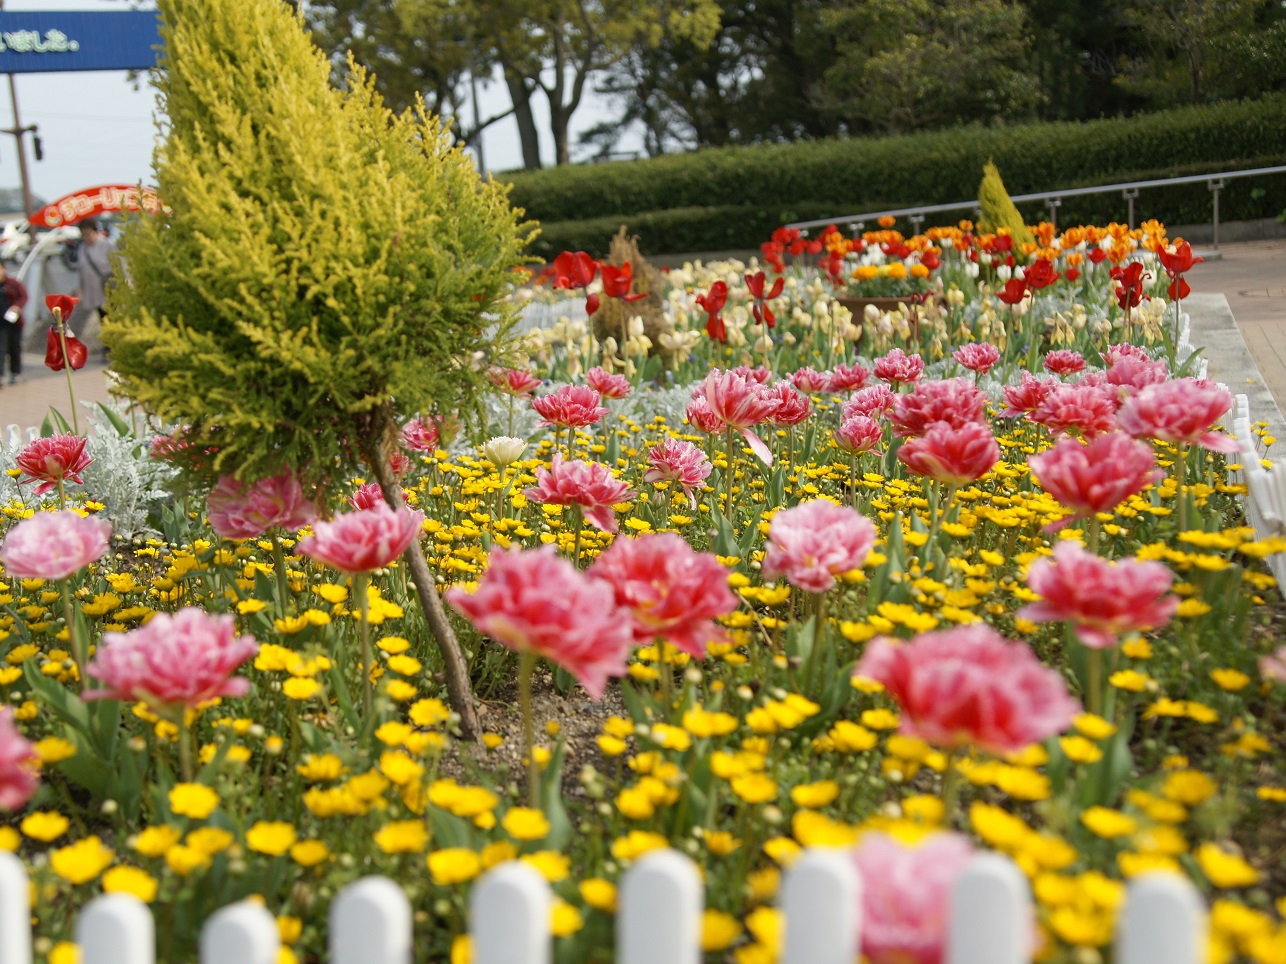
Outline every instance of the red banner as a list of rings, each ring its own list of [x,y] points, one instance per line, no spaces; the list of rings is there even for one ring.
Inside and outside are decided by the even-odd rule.
[[[143,211],[149,214],[171,211],[161,201],[154,189],[127,185],[105,185],[89,188],[67,195],[45,206],[29,220],[33,227],[50,228],[73,224],[85,219],[125,211]]]

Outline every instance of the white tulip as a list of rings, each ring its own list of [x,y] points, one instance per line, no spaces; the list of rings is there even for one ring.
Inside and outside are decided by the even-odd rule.
[[[491,439],[482,446],[482,455],[498,469],[502,469],[521,458],[527,446],[527,442],[519,438],[503,436],[499,436]]]

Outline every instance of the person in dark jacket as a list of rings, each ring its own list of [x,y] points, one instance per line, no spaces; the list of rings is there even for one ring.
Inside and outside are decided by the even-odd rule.
[[[9,276],[4,265],[0,262],[0,379],[4,371],[4,358],[8,359],[9,372],[8,383],[12,385],[18,382],[22,369],[22,335],[24,323],[22,311],[28,300],[28,293],[24,285],[15,278]]]

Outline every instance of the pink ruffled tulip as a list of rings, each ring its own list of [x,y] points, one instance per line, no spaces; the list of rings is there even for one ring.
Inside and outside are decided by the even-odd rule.
[[[1232,407],[1232,395],[1209,382],[1190,378],[1181,378],[1158,384],[1148,385],[1124,403],[1116,419],[1121,429],[1135,438],[1151,438],[1178,444],[1194,444],[1215,452],[1234,453],[1241,450],[1240,443],[1233,437],[1213,431],[1212,427]]]
[[[1104,376],[1105,382],[1122,391],[1126,395],[1134,394],[1151,384],[1159,384],[1165,382],[1169,376],[1167,365],[1163,360],[1154,361],[1123,354],[1106,372]]]
[[[530,372],[504,368],[492,368],[488,374],[491,380],[502,393],[520,397],[530,396],[541,383],[540,379]]]
[[[1086,367],[1086,363],[1082,355],[1077,351],[1065,349],[1060,349],[1049,352],[1043,362],[1045,370],[1060,377],[1064,377],[1084,371]]]
[[[57,580],[69,577],[99,559],[108,551],[111,528],[109,523],[96,517],[82,517],[71,509],[54,512],[39,512],[14,526],[0,545],[0,559],[9,577]]]
[[[851,392],[861,390],[872,375],[869,370],[860,365],[836,364],[829,373],[825,390],[830,393]]]
[[[532,408],[543,418],[542,425],[578,428],[596,424],[609,410],[600,405],[601,398],[598,392],[588,386],[564,385],[554,392],[531,400]]]
[[[237,636],[234,615],[212,615],[190,606],[172,615],[160,612],[139,628],[126,633],[106,632],[85,674],[104,683],[104,688],[84,691],[85,699],[141,700],[157,711],[172,715],[177,711],[191,708],[216,697],[240,697],[250,690],[250,681],[231,674],[260,650],[253,636]]]
[[[1006,407],[1000,414],[1005,417],[1019,417],[1027,415],[1038,407],[1059,383],[1051,379],[1042,379],[1024,370],[1021,375],[1020,384],[1016,386],[1005,386],[1002,391]]]
[[[836,586],[836,577],[863,566],[874,544],[876,534],[873,524],[855,510],[823,499],[816,499],[779,512],[771,520],[762,567],[764,579],[773,579],[782,574],[798,588],[817,593],[825,592]]]
[[[1162,627],[1168,623],[1178,607],[1178,597],[1168,594],[1173,582],[1173,573],[1159,562],[1124,559],[1114,564],[1087,551],[1075,542],[1063,541],[1055,548],[1053,559],[1041,558],[1031,564],[1027,579],[1028,587],[1044,600],[1024,607],[1015,616],[1035,622],[1072,622],[1081,642],[1090,648],[1105,649],[1115,645],[1122,634]]]
[[[647,646],[661,637],[699,660],[707,656],[706,643],[725,640],[727,634],[712,621],[737,609],[738,599],[727,586],[727,571],[712,553],[697,553],[683,538],[670,532],[616,540],[590,567],[588,574],[607,583],[613,589],[617,606],[632,619],[635,643]]]
[[[428,452],[434,452],[440,444],[440,433],[437,425],[432,419],[416,418],[406,423],[400,433],[402,444],[411,451]]]
[[[794,371],[790,376],[790,382],[796,389],[807,394],[816,394],[826,391],[830,381],[827,373],[821,373],[808,366]]]
[[[935,832],[914,843],[904,843],[882,832],[874,830],[862,836],[852,855],[863,884],[861,892],[861,957],[870,964],[940,964],[944,960],[949,921],[952,890],[974,853],[968,838],[958,833]]]
[[[395,512],[383,500],[369,508],[340,514],[329,521],[319,521],[313,524],[313,534],[299,541],[296,551],[330,567],[352,575],[382,568],[401,556],[418,536],[424,521],[424,512],[405,508]]]
[[[713,412],[704,396],[694,397],[688,405],[685,415],[690,425],[706,435],[719,435],[727,428],[724,424]]]
[[[1075,519],[1085,518],[1100,512],[1111,512],[1120,504],[1149,485],[1160,481],[1163,475],[1158,469],[1150,445],[1132,440],[1120,431],[1098,436],[1086,445],[1072,438],[1061,438],[1050,450],[1027,457],[1032,474],[1043,488],[1064,506],[1073,511],[1073,516],[1048,526],[1047,531],[1055,531]]]
[[[1105,354],[1105,359],[1109,368],[1115,366],[1124,358],[1132,358],[1142,361],[1150,361],[1151,357],[1145,348],[1130,343],[1120,343],[1108,347]]]
[[[381,487],[378,483],[366,483],[359,487],[347,501],[349,506],[354,509],[361,510],[371,509],[386,504]],[[403,490],[402,495],[403,503],[406,504],[409,500],[407,492]]]
[[[312,522],[318,515],[315,504],[305,499],[298,479],[290,471],[281,475],[259,480],[247,486],[239,482],[231,475],[222,476],[207,497],[207,510],[211,527],[220,538],[234,540],[256,539],[270,530],[278,528],[293,532]]]
[[[1000,353],[997,347],[989,343],[983,342],[969,344],[956,349],[953,353],[954,360],[964,368],[974,372],[980,377],[987,375],[1000,359]]]
[[[858,390],[842,405],[842,419],[846,420],[856,415],[863,415],[874,419],[882,417],[892,410],[899,396],[885,385],[876,385]]]
[[[631,501],[635,494],[626,483],[615,478],[608,467],[600,463],[580,460],[565,460],[561,454],[554,454],[550,469],[541,467],[536,470],[536,487],[524,490],[524,495],[531,501],[544,504],[570,505],[575,504],[581,507],[585,520],[601,531],[614,533],[619,530],[612,505]]]
[[[923,437],[910,439],[898,450],[897,456],[913,473],[950,485],[961,485],[975,481],[991,470],[1000,459],[999,446],[989,426],[976,422],[969,422],[956,430],[943,423],[932,425]]]
[[[874,361],[873,372],[877,378],[895,385],[910,384],[921,378],[924,370],[924,359],[918,354],[907,355],[901,348],[894,348],[884,356]]]
[[[910,393],[897,396],[889,419],[896,437],[922,437],[934,424],[943,423],[957,429],[971,422],[986,423],[986,395],[965,378],[954,378],[946,380],[919,382]]]
[[[872,641],[854,673],[880,682],[901,708],[900,732],[922,739],[942,749],[951,750],[972,746],[994,754],[1011,753],[1063,731],[1080,709],[1057,672],[1045,667],[1026,644],[1007,641],[985,623],[921,634],[909,643],[883,638]]]
[[[94,461],[85,452],[87,438],[69,433],[36,439],[26,445],[16,457],[16,464],[24,476],[18,480],[20,485],[33,481],[42,483],[34,490],[34,495],[40,496],[58,487],[59,482],[67,481],[84,484],[80,473]]]
[[[771,425],[786,427],[800,424],[809,418],[811,408],[809,398],[793,387],[787,382],[781,381],[767,390],[777,397],[780,404],[768,421]]]
[[[710,372],[701,388],[710,411],[727,427],[740,433],[754,453],[767,465],[772,465],[772,454],[764,442],[749,427],[768,421],[774,415],[781,403],[778,395],[757,381],[755,374],[744,375],[738,371],[722,371],[715,369]]]
[[[844,420],[835,432],[836,443],[842,450],[855,454],[862,454],[872,451],[876,451],[883,439],[883,431],[880,425],[872,419],[863,415],[855,415]]]
[[[457,587],[447,590],[446,601],[484,634],[516,652],[535,652],[572,673],[594,700],[602,697],[609,678],[625,675],[628,656],[634,644],[631,620],[618,611],[612,587],[577,570],[573,565],[555,554],[551,545],[534,550],[492,551],[489,567],[472,594]]]
[[[32,745],[15,728],[11,709],[0,706],[0,811],[14,811],[22,808],[34,793],[38,784],[38,758]]]
[[[632,390],[629,380],[623,375],[608,372],[599,365],[586,372],[586,381],[589,386],[598,392],[603,398],[618,399],[628,396]]]
[[[1114,392],[1095,385],[1079,382],[1071,385],[1063,384],[1056,385],[1029,415],[1031,421],[1044,426],[1055,435],[1075,433],[1089,439],[1110,432],[1114,429],[1117,398]]]
[[[698,505],[694,493],[696,489],[702,487],[713,470],[712,464],[701,449],[689,441],[668,437],[650,451],[648,457],[649,468],[644,475],[644,480],[650,483],[661,481],[676,481],[685,491],[693,508]]]

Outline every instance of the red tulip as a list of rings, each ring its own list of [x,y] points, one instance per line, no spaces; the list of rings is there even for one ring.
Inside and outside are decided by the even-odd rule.
[[[556,257],[554,262],[555,280],[553,287],[557,289],[568,289],[585,288],[594,280],[600,265],[584,251],[574,253],[565,251]]]
[[[1190,243],[1186,241],[1180,241],[1175,247],[1173,252],[1163,248],[1158,252],[1161,263],[1169,275],[1173,277],[1187,273],[1196,264],[1205,261],[1200,257],[1194,257]]]
[[[937,254],[932,248],[920,254],[920,261],[923,266],[931,271],[935,270],[941,265],[941,261]]]
[[[766,324],[771,330],[775,325],[776,316],[767,305],[768,301],[777,298],[782,292],[784,285],[784,278],[779,276],[770,290],[765,294],[766,273],[761,271],[756,273],[746,275],[745,280],[754,301],[752,308],[752,313],[757,323]]]
[[[1024,280],[1027,285],[1034,290],[1041,290],[1058,280],[1060,276],[1059,272],[1054,271],[1052,263],[1044,259],[1039,259],[1025,270]]]
[[[67,321],[80,299],[69,295],[53,294],[46,295],[45,302],[48,309],[54,313],[56,320]]]
[[[1128,310],[1138,306],[1143,298],[1143,281],[1146,276],[1141,262],[1132,262],[1124,267],[1116,267],[1111,270],[1110,277],[1119,282],[1116,294],[1118,303],[1122,310]]]
[[[1101,248],[1096,246],[1089,251],[1088,256],[1091,262],[1097,265],[1106,259],[1108,253]]]
[[[606,296],[620,298],[628,303],[647,297],[645,293],[629,293],[633,281],[632,272],[632,265],[627,261],[619,268],[605,263],[600,266],[603,282],[603,290]]]
[[[86,364],[88,353],[87,346],[69,332],[64,335],[66,346],[66,360],[64,360],[63,345],[56,328],[51,326],[47,335],[47,347],[45,359],[45,365],[54,371],[62,371],[68,364],[72,370],[79,370]],[[74,302],[77,299],[68,299]]]
[[[710,338],[726,343],[727,336],[726,327],[721,317],[721,312],[727,302],[728,288],[726,282],[720,280],[713,283],[709,292],[704,295],[698,295],[695,300],[698,306],[708,314],[706,329]]]
[[[1027,293],[1027,284],[1023,279],[1011,278],[1002,289],[995,294],[1003,302],[1010,305],[1015,305],[1021,302]]]
[[[587,315],[592,315],[597,311],[601,304],[599,296],[596,294],[588,294],[586,300],[586,311]]]

